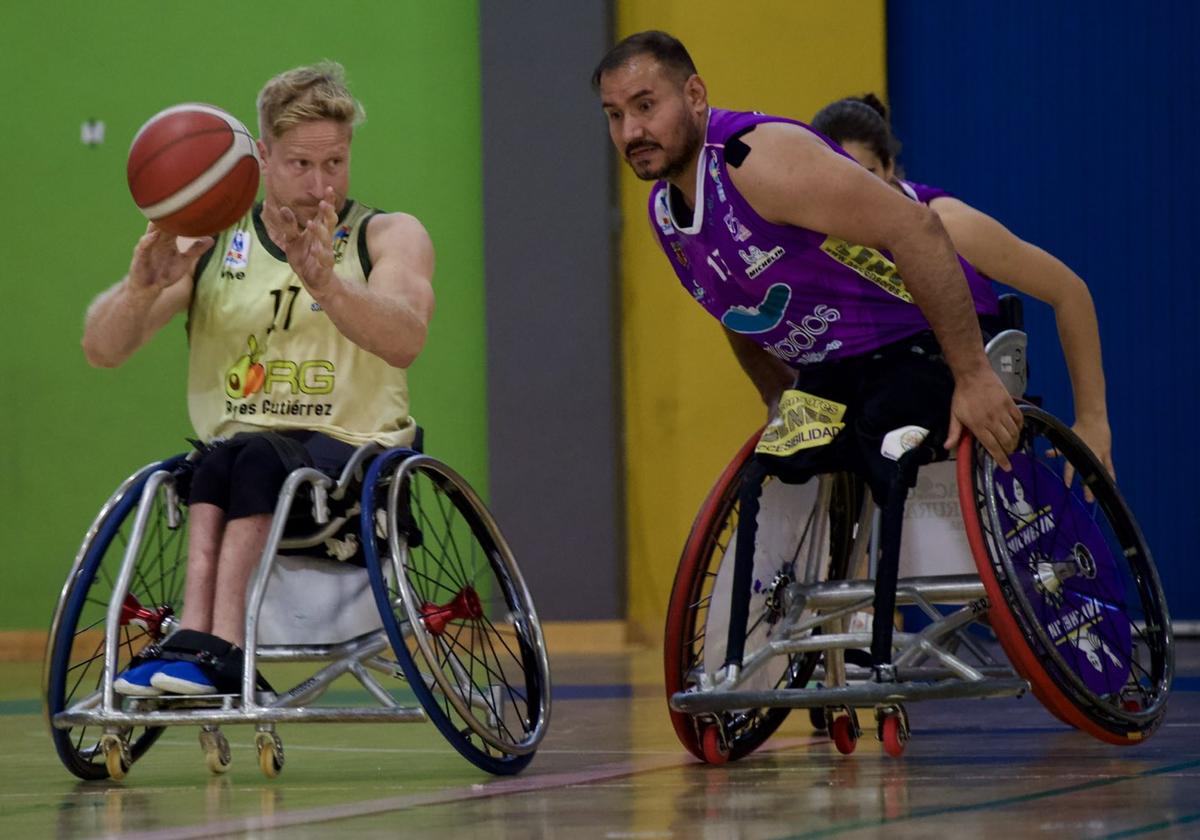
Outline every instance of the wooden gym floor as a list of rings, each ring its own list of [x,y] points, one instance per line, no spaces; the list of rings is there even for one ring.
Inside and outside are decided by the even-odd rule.
[[[234,768],[222,778],[207,775],[194,729],[170,728],[122,782],[83,783],[66,773],[53,752],[38,705],[39,665],[0,663],[0,737],[5,759],[0,770],[0,830],[5,837],[181,840],[198,837],[310,838],[337,837],[554,838],[865,838],[870,837],[1055,838],[1200,837],[1200,641],[1179,644],[1176,685],[1164,727],[1144,745],[1112,747],[1064,727],[1032,699],[933,702],[909,705],[914,735],[903,758],[889,759],[869,734],[853,756],[841,756],[826,738],[814,736],[805,713],[797,711],[759,753],[723,768],[700,765],[681,750],[666,717],[658,651],[553,658],[556,697],[548,737],[531,766],[518,777],[498,780],[475,769],[450,748],[431,725],[282,725],[287,764],[279,779],[266,780],[258,772],[250,727],[226,727],[234,753]]]

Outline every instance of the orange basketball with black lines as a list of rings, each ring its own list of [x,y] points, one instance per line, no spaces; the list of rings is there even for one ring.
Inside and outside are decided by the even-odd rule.
[[[241,122],[222,109],[207,104],[189,103],[165,109],[149,119],[134,137],[127,162],[127,179],[133,199],[143,214],[169,233],[191,237],[214,235],[230,227],[248,211],[257,196],[260,173],[259,159],[253,137]]]

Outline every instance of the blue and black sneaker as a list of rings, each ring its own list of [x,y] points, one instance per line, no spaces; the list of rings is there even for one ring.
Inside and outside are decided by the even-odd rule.
[[[157,669],[151,677],[151,684],[157,693],[167,693],[185,695],[203,695],[216,693],[216,686],[203,668],[194,662],[180,660],[163,663],[161,668]]]
[[[118,675],[114,682],[114,689],[116,693],[127,696],[144,697],[160,696],[164,691],[152,683],[152,679],[161,669],[172,663],[159,659],[153,659],[129,668]]]

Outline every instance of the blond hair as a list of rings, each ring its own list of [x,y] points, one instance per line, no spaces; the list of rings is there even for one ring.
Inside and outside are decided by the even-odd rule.
[[[276,138],[300,123],[321,120],[331,120],[342,123],[352,129],[365,121],[365,113],[361,105],[351,94],[345,82],[344,68],[336,62],[324,61],[312,65],[299,67],[282,73],[267,82],[258,95],[257,104],[260,137],[266,142]]]

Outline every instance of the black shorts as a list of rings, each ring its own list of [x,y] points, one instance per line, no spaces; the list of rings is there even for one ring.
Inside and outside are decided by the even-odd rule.
[[[221,508],[229,520],[274,512],[284,482],[290,472],[301,467],[313,467],[336,478],[355,451],[356,447],[315,431],[289,430],[281,432],[243,432],[208,448],[193,466],[188,497],[189,503],[209,503]]]
[[[865,355],[799,370],[795,389],[845,406],[843,430],[826,443],[783,456],[756,453],[755,457],[768,473],[797,484],[822,473],[848,471],[865,478],[877,503],[883,504],[897,470],[896,463],[879,452],[886,433],[903,426],[914,425],[930,430],[925,443],[940,453],[947,434],[954,380],[932,332],[924,332]]]

